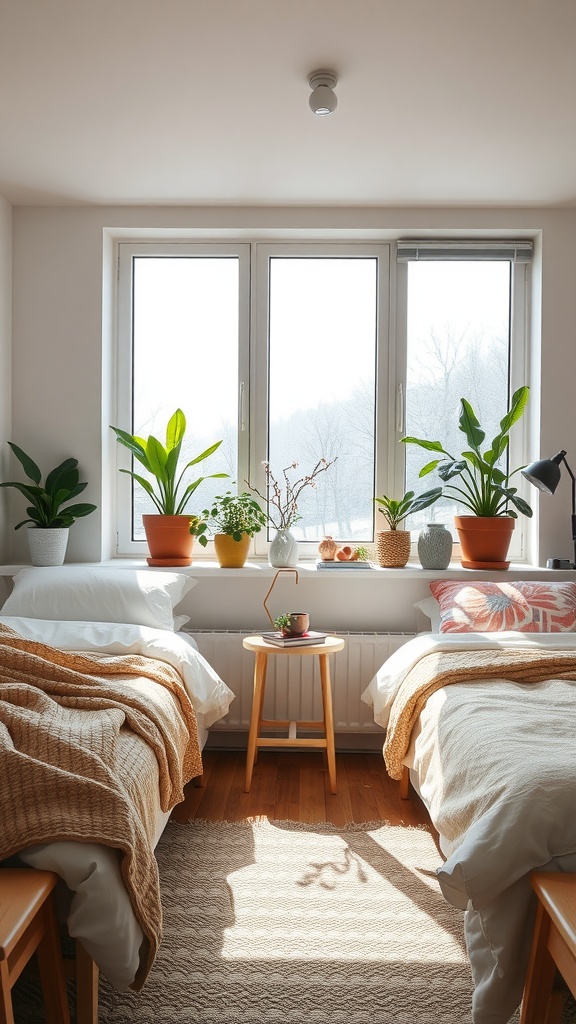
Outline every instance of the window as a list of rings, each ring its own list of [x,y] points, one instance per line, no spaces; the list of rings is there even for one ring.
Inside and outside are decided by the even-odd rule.
[[[198,490],[191,513],[208,506],[216,492],[247,489],[247,481],[265,493],[265,460],[278,479],[285,468],[292,478],[309,473],[321,458],[335,463],[302,493],[296,532],[304,555],[314,557],[319,539],[327,532],[343,542],[370,543],[383,524],[375,512],[373,496],[422,489],[417,451],[397,443],[404,432],[445,437],[438,423],[439,410],[456,423],[451,407],[463,394],[477,401],[482,417],[499,416],[524,347],[525,322],[511,311],[523,309],[527,284],[526,264],[515,263],[509,249],[493,258],[460,250],[425,256],[420,243],[398,243],[398,263],[390,266],[390,245],[377,243],[119,243],[119,383],[117,424],[138,434],[161,433],[171,413],[180,406],[187,417],[187,456],[192,458],[219,439],[223,443],[200,473],[228,472],[230,480],[206,480]],[[118,474],[118,554],[141,554],[145,549],[140,513],[149,510],[144,492],[125,474]],[[422,521],[452,516],[451,508],[425,510]],[[270,535],[256,537],[256,552],[265,555]],[[118,445],[118,465],[127,467],[127,451]],[[395,303],[388,307],[396,276]]]
[[[511,376],[523,363],[526,324],[524,312],[527,298],[527,271],[531,253],[531,244],[503,243],[498,244],[428,243],[398,243],[398,260],[405,265],[400,279],[402,292],[406,297],[406,353],[405,434],[441,441],[449,451],[459,455],[463,448],[464,437],[458,428],[461,397],[468,399],[486,432],[486,448],[497,433],[512,390],[527,382],[523,373],[512,383]],[[427,460],[425,451],[414,446],[406,446],[406,487],[417,492],[443,483],[435,473],[419,479],[420,470]],[[453,529],[453,515],[466,510],[458,507],[453,499],[445,498],[412,518],[409,524],[416,531],[427,522],[442,522]],[[517,463],[513,450],[512,463],[522,465],[522,431],[512,430],[511,442],[519,452]],[[520,557],[522,533],[521,529],[515,531],[515,557]],[[515,485],[522,488],[523,482],[519,477]]]

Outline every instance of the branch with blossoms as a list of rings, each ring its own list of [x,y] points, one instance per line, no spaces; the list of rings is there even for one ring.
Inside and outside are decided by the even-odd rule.
[[[298,499],[301,493],[307,486],[316,487],[315,478],[321,473],[325,471],[335,462],[336,458],[329,461],[322,457],[316,464],[310,474],[304,475],[296,481],[291,481],[288,475],[289,471],[298,468],[298,462],[293,462],[281,471],[282,477],[280,483],[273,473],[268,462],[263,462],[266,476],[267,494],[263,494],[246,480],[247,486],[267,504],[269,521],[276,530],[287,529],[294,525],[301,517],[298,512]]]

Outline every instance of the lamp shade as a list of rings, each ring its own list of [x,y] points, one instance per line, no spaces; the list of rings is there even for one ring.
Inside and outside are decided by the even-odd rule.
[[[565,459],[566,451],[562,451],[552,458],[540,460],[533,463],[521,471],[523,476],[531,483],[540,490],[547,493],[554,494],[561,477],[560,463]]]

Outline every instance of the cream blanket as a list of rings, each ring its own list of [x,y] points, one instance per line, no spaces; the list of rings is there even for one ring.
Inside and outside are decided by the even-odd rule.
[[[550,678],[576,680],[576,653],[571,650],[560,651],[541,650],[537,651],[515,650],[497,651],[475,649],[471,651],[432,652],[420,659],[402,681],[395,698],[390,715],[384,748],[384,756],[388,772],[393,779],[402,779],[403,762],[411,741],[412,730],[423,708],[431,695],[442,687],[457,683],[475,683],[479,680],[508,680],[526,684],[541,682]]]
[[[22,637],[0,623],[0,805],[2,809],[1,859],[29,846],[62,840],[102,843],[120,850],[122,873],[135,913],[146,937],[139,970],[132,988],[140,989],[152,964],[161,935],[162,918],[157,867],[153,852],[154,826],[158,787],[163,811],[183,799],[183,785],[202,770],[194,710],[178,672],[170,665],[138,655],[114,656],[62,651]]]

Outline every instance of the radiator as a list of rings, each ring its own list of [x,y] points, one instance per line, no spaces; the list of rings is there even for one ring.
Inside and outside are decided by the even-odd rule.
[[[343,651],[330,656],[330,674],[332,687],[335,733],[382,733],[381,728],[374,723],[372,709],[361,700],[362,693],[386,658],[415,635],[410,633],[349,632],[337,634],[347,641]],[[255,655],[242,647],[242,640],[247,631],[190,631],[189,635],[195,639],[201,653],[235,694],[228,715],[213,726],[214,730],[248,731],[252,704],[254,660]],[[285,658],[280,656],[268,658],[264,716],[268,719],[316,721],[322,718],[322,710],[319,677],[319,661],[317,657]]]

